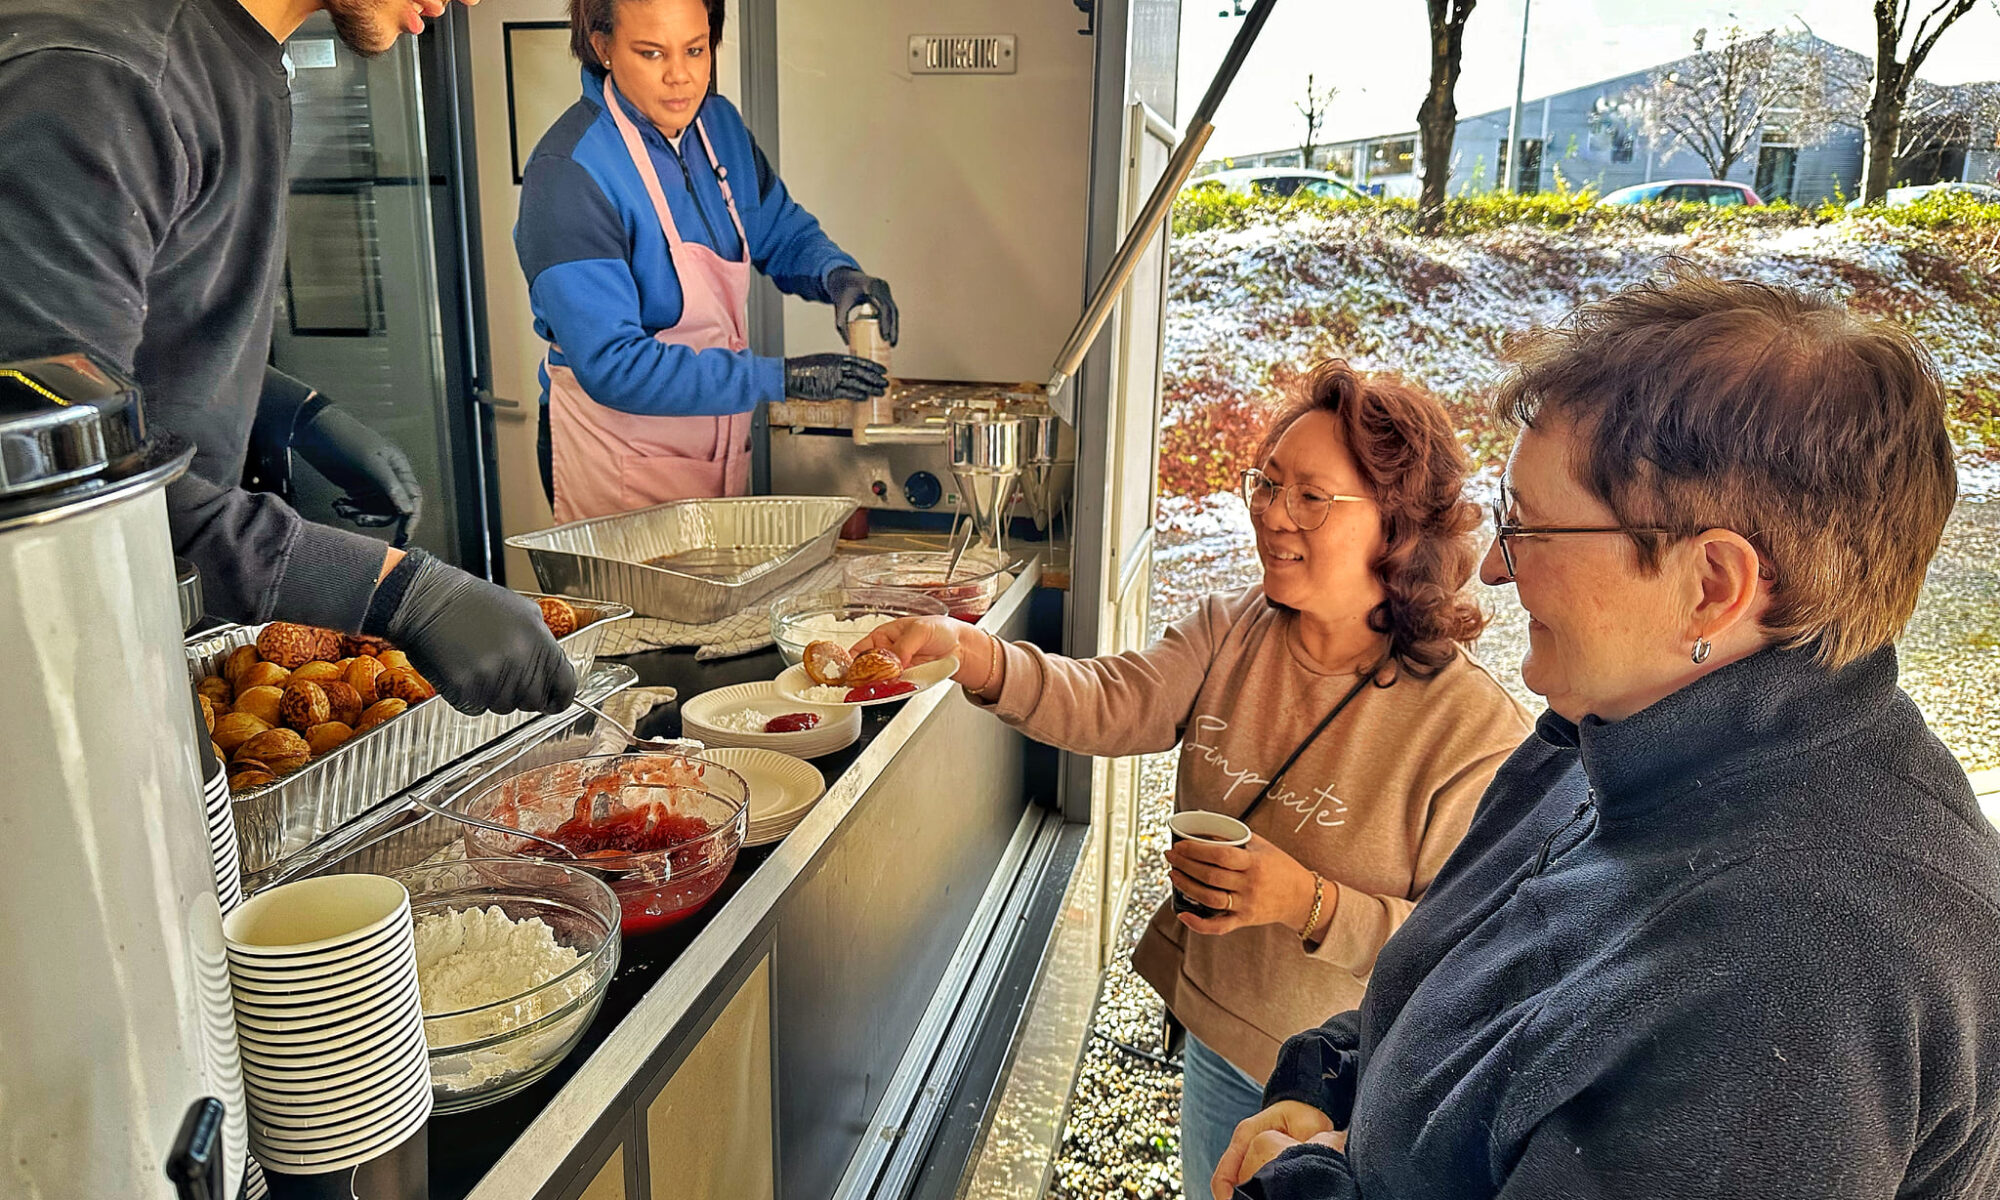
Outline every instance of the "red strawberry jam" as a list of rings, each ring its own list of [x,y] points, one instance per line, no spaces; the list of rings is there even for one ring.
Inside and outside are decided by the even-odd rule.
[[[803,712],[777,716],[770,719],[764,726],[764,733],[781,733],[798,732],[813,729],[821,723],[820,714]]]
[[[916,685],[906,680],[897,680],[872,683],[851,689],[845,694],[844,701],[848,703],[859,703],[912,693],[917,690]]]

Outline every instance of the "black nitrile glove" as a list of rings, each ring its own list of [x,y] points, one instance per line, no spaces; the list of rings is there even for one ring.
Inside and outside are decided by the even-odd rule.
[[[338,515],[364,527],[386,526],[401,520],[406,533],[414,530],[421,511],[422,493],[408,459],[397,446],[347,413],[316,396],[301,410],[293,438],[292,449],[345,495],[335,504]]]
[[[412,549],[377,587],[361,632],[390,640],[454,707],[466,713],[530,711],[553,713],[567,708],[576,693],[576,677],[532,600],[443,563],[421,550]]]
[[[785,359],[785,395],[791,398],[820,401],[842,400],[862,401],[886,392],[888,379],[885,368],[871,360],[850,355],[827,353]]]
[[[826,282],[835,310],[836,333],[845,338],[851,310],[864,301],[873,304],[877,311],[879,328],[883,338],[892,346],[897,345],[899,326],[898,311],[886,281],[870,276],[856,268],[840,267],[829,273]]]

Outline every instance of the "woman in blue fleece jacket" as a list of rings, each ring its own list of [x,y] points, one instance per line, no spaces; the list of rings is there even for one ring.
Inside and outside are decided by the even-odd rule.
[[[1482,577],[1515,586],[1532,619],[1523,680],[1549,701],[1535,733],[1498,772],[1460,846],[1380,956],[1361,1006],[1285,1043],[1259,1115],[1240,1125],[1211,1190],[1259,1200],[1532,1200],[1993,1198],[2000,1189],[2000,838],[1981,816],[1964,774],[1898,684],[1894,640],[1913,610],[1955,494],[1940,384],[1925,352],[1895,326],[1854,317],[1830,300],[1676,269],[1667,280],[1598,302],[1519,349],[1499,410],[1521,424]]]
[[[543,136],[526,166],[515,240],[539,334],[550,344],[542,369],[542,470],[559,521],[595,516],[680,498],[743,494],[748,488],[750,416],[758,403],[782,399],[863,400],[885,391],[886,373],[868,359],[830,354],[779,360],[748,352],[747,301],[753,266],[789,294],[832,304],[839,329],[864,302],[875,310],[885,340],[895,343],[898,315],[887,284],[862,272],[788,193],[729,101],[711,93],[713,49],[721,42],[724,0],[571,0],[572,49],[583,64],[581,97]]]

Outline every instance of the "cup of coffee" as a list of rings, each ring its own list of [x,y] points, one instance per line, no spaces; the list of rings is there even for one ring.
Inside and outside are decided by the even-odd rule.
[[[1221,814],[1203,811],[1187,811],[1174,814],[1168,823],[1172,844],[1191,841],[1215,845],[1245,847],[1251,838],[1251,830],[1241,820]],[[1175,887],[1172,896],[1173,911],[1189,913],[1202,918],[1210,918],[1220,915],[1223,911],[1193,900]]]

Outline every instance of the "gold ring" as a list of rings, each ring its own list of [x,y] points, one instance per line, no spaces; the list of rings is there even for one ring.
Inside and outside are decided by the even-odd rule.
[[[1233,912],[1233,893],[1225,892],[1221,893],[1224,897],[1225,902],[1223,907],[1225,912]]]

